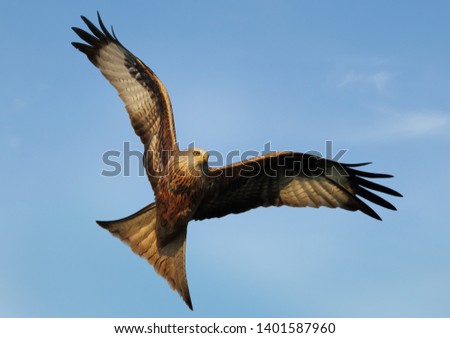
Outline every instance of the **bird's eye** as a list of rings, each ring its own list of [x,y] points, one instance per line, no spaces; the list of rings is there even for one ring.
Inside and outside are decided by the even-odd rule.
[[[195,157],[200,156],[200,151],[194,151],[193,154]]]

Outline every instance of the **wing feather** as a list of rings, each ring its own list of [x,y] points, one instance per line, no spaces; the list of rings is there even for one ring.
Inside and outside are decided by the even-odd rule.
[[[140,60],[122,45],[116,37],[107,30],[98,13],[99,29],[93,23],[83,16],[81,17],[91,33],[76,27],[71,28],[86,43],[72,42],[73,46],[85,54],[88,58],[101,72],[114,87],[125,104],[132,126],[146,148],[147,164],[151,181],[165,166],[167,162],[167,152],[178,150],[171,103],[165,87],[155,74]]]
[[[391,195],[401,197],[397,191],[367,180],[361,177],[376,178],[387,178],[391,175],[366,172],[353,169],[355,167],[369,164],[370,163],[344,164],[328,160],[307,154],[288,152],[278,152],[269,154],[220,168],[210,170],[210,190],[203,203],[196,212],[194,219],[198,220],[224,216],[230,213],[238,213],[262,206],[279,206],[284,205],[296,207],[320,207],[341,208],[352,211],[359,210],[373,218],[381,220],[378,214],[358,197],[358,195],[367,200],[378,205],[392,210],[396,210],[392,204],[381,197],[366,189],[370,189]]]

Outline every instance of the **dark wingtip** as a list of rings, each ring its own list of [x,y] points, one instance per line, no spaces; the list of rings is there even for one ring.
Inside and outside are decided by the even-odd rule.
[[[107,39],[107,40],[112,41],[114,41],[115,40],[113,36],[111,34],[107,29],[104,24],[101,18],[99,11],[97,11],[97,15],[99,24],[101,28]]]
[[[96,12],[98,20],[100,23],[102,21],[101,16],[98,9],[97,11],[96,11]]]
[[[394,176],[389,174],[375,173],[362,171],[354,169],[349,168],[348,170],[352,173],[351,174],[358,176],[370,178],[393,178]]]
[[[369,206],[357,197],[355,195],[354,197],[357,203],[357,209],[364,213],[365,214],[377,220],[382,221],[381,217]]]
[[[371,209],[369,210],[371,211],[360,209],[362,212],[371,217],[379,221],[382,221],[382,218],[375,212]]]
[[[396,191],[395,190],[396,195],[395,193],[394,196],[399,197],[404,197],[402,194]]]
[[[398,210],[392,204],[381,197],[364,188],[361,186],[356,189],[356,193],[362,197],[373,203],[391,210]]]
[[[342,164],[348,167],[359,167],[369,165],[373,163],[371,162],[365,162],[361,163],[354,163],[348,164],[349,163],[344,163]]]
[[[374,182],[365,179],[361,177],[354,177],[355,181],[359,186],[368,188],[369,189],[377,191],[394,196],[399,197],[403,197],[400,193],[392,189]]]
[[[108,229],[109,222],[105,221],[98,221],[97,219],[96,223],[100,226],[105,229]]]
[[[72,30],[84,41],[88,43],[90,44],[88,45],[95,46],[98,42],[98,40],[92,35],[81,29],[77,27],[72,27]]]
[[[118,40],[114,31],[114,29],[112,25],[111,26],[111,31],[112,35],[116,41],[117,40]]]

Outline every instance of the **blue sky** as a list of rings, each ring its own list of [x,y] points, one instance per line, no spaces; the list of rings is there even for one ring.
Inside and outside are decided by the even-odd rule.
[[[107,1],[49,2],[3,2],[1,11],[2,51],[0,149],[3,160],[0,169],[1,202],[0,271],[0,316],[67,317],[242,317],[448,317],[450,313],[450,230],[448,218],[450,180],[448,175],[450,138],[450,26],[448,1],[236,1],[139,1],[129,5]],[[137,160],[132,161],[131,176],[103,177],[102,153],[109,150],[121,150],[127,140],[134,151],[142,148],[130,125],[123,105],[112,87],[70,42],[78,39],[69,27],[82,25],[81,14],[94,20],[98,9],[107,25],[113,25],[121,42],[151,67],[165,84],[171,96],[180,146],[185,147],[191,142],[208,150],[261,150],[269,140],[273,150],[325,151],[325,140],[333,140],[333,150],[347,149],[343,162],[374,161],[369,170],[394,174],[395,178],[382,182],[404,194],[404,199],[390,198],[400,211],[377,210],[384,221],[380,223],[360,213],[323,209],[270,208],[192,224],[188,228],[187,273],[195,311],[191,313],[180,299],[144,260],[138,258],[124,245],[95,224],[95,220],[123,218],[154,200],[147,178],[138,176]]]

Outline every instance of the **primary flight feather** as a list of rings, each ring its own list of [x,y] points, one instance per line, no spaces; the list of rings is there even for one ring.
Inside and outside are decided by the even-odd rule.
[[[126,218],[114,221],[97,221],[98,224],[129,245],[134,252],[148,261],[163,278],[176,290],[192,310],[192,304],[185,271],[185,257],[187,226],[191,220],[201,220],[239,213],[262,206],[320,207],[341,208],[352,211],[359,210],[376,219],[381,220],[377,213],[363,201],[359,197],[386,208],[396,210],[393,205],[370,190],[401,197],[398,192],[377,183],[367,180],[367,178],[388,178],[393,176],[360,171],[354,168],[369,164],[344,164],[307,154],[292,152],[276,152],[218,168],[209,168],[208,163],[208,152],[199,148],[180,150],[177,144],[171,103],[164,85],[150,69],[120,43],[113,32],[109,33],[98,14],[99,28],[83,16],[81,17],[91,32],[73,27],[74,32],[86,43],[72,42],[73,46],[86,55],[116,89],[125,104],[132,126],[144,145],[144,164],[155,195],[155,202]]]

